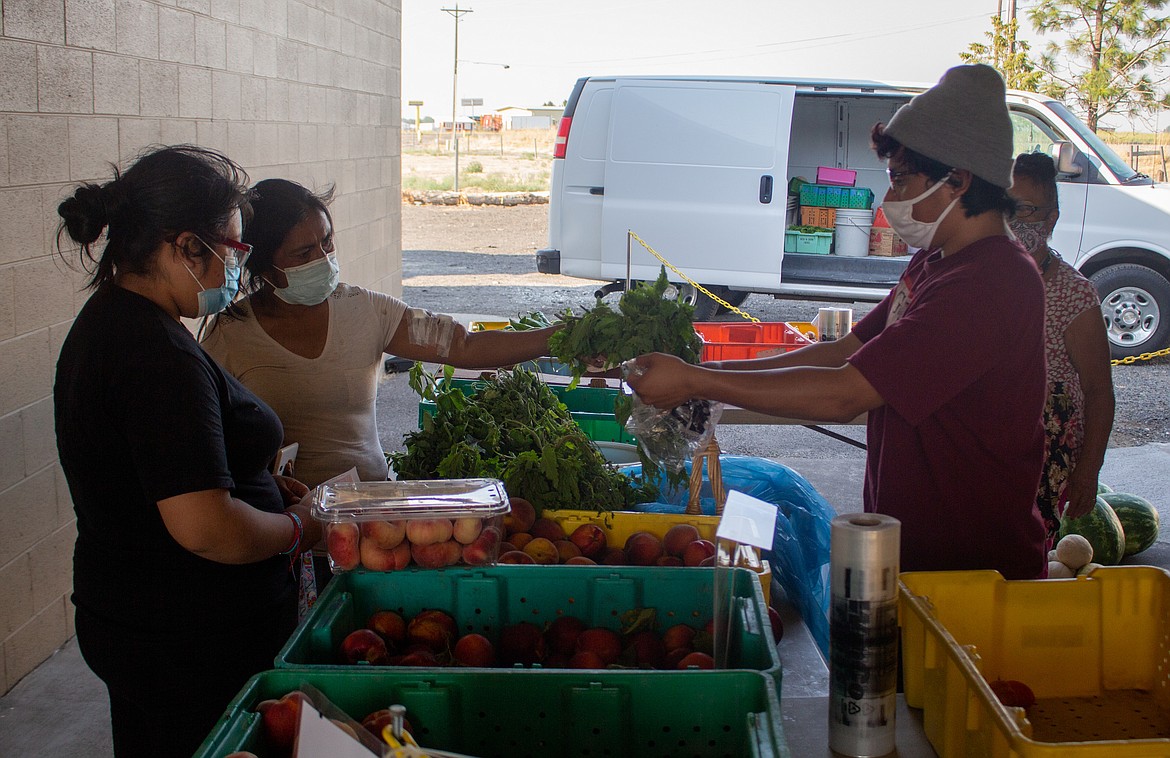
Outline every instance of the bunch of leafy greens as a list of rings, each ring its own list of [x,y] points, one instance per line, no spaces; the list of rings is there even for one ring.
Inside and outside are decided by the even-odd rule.
[[[469,396],[452,383],[452,367],[444,367],[443,381],[416,363],[410,372],[410,386],[424,399],[435,403],[435,413],[423,419],[422,429],[406,434],[404,451],[389,456],[399,479],[464,478],[487,477],[501,479],[509,493],[531,501],[538,511],[548,508],[618,510],[657,498],[656,486],[632,480],[607,463],[550,388],[527,370],[502,371],[478,384]]]
[[[693,322],[694,308],[681,300],[665,298],[670,285],[663,266],[656,281],[651,285],[643,283],[623,293],[616,312],[599,298],[593,308],[576,317],[570,308],[558,315],[566,326],[549,337],[549,349],[553,356],[572,369],[571,388],[590,367],[589,360],[595,360],[608,370],[627,360],[649,352],[662,352],[674,355],[689,363],[698,363],[702,352],[702,340],[695,330]],[[632,411],[632,396],[622,393],[615,400],[615,416],[620,424],[625,425]],[[661,467],[638,445],[645,479],[656,480]],[[668,481],[673,487],[681,484],[688,477],[683,468],[667,472]]]

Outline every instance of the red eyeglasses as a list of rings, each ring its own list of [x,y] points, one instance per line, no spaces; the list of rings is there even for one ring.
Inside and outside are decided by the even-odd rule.
[[[242,268],[245,264],[251,254],[253,249],[252,245],[227,238],[219,238],[217,242],[230,248],[240,253],[238,265]]]

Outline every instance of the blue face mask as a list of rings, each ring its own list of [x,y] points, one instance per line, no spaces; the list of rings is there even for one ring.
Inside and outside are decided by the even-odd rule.
[[[196,318],[205,317],[218,313],[232,303],[238,293],[241,270],[237,257],[234,253],[228,253],[226,258],[221,258],[210,245],[200,239],[201,244],[208,248],[216,258],[224,264],[225,280],[223,285],[212,289],[205,288],[189,267],[185,267],[202,290],[198,294],[198,311]]]
[[[335,252],[328,252],[324,257],[300,266],[284,269],[276,268],[285,274],[289,285],[283,288],[273,288],[277,297],[289,304],[311,306],[322,302],[337,288],[339,281],[339,266]]]

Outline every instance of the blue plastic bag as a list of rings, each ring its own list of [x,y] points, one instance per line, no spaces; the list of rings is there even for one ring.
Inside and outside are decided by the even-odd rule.
[[[837,514],[833,508],[808,481],[793,469],[768,459],[748,456],[720,455],[720,465],[725,489],[739,491],[778,507],[772,551],[765,551],[764,556],[789,599],[798,609],[822,655],[827,659],[829,637],[828,622],[829,600],[830,523]],[[685,509],[689,495],[686,485],[671,491],[663,477],[659,484],[662,493],[658,502],[640,504],[634,509],[641,512],[682,513]],[[715,515],[715,505],[709,480],[705,471],[700,497],[700,510],[705,515]],[[622,467],[624,472],[633,477],[641,476],[641,466]],[[691,464],[688,460],[686,467],[689,475]]]

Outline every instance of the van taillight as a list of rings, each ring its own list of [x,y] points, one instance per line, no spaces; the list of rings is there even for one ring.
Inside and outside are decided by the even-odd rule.
[[[560,121],[558,131],[554,144],[553,159],[557,158],[564,159],[565,157],[569,132],[572,119],[571,117],[563,117]]]

